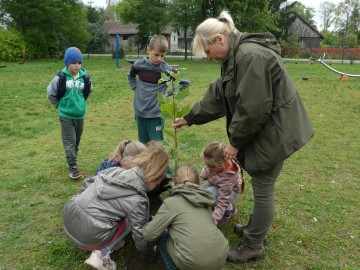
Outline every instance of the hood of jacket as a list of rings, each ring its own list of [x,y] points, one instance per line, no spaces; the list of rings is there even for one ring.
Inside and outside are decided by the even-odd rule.
[[[82,67],[81,67],[79,71],[79,76],[77,77],[81,77],[85,75],[83,74],[86,74],[86,69]],[[73,77],[73,75],[68,71],[67,67],[65,67],[62,69],[62,73],[63,72],[67,75]]]
[[[114,167],[102,171],[97,175],[95,181],[94,181],[96,196],[102,199],[107,200],[117,198],[125,197],[137,194],[141,194],[143,196],[147,198],[146,191],[145,181],[145,177],[143,171],[139,167],[135,167],[128,170],[126,170],[120,167]]]
[[[170,192],[171,197],[172,196],[181,196],[196,207],[211,207],[215,205],[215,202],[211,194],[211,193],[206,190],[199,188],[184,186],[176,186],[178,187],[173,187]]]
[[[281,55],[281,49],[280,45],[276,39],[271,33],[267,32],[263,33],[242,33],[236,36],[235,40],[234,41],[234,47],[236,47],[244,43],[255,43],[268,48],[272,50],[278,54],[279,55]]]

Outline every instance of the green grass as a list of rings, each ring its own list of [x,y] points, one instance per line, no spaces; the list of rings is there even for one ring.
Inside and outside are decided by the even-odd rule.
[[[276,194],[276,214],[268,236],[270,244],[265,249],[267,255],[264,260],[243,265],[226,263],[223,269],[302,269],[306,270],[335,269],[360,269],[360,216],[359,212],[360,140],[360,78],[351,78],[346,82],[339,81],[339,76],[319,64],[295,63],[288,62],[286,65],[299,91],[314,125],[315,135],[311,142],[287,160],[277,183]],[[62,226],[62,208],[71,197],[79,192],[80,183],[69,179],[61,141],[59,120],[56,112],[46,97],[46,87],[64,63],[51,60],[32,61],[21,65],[17,63],[6,63],[7,68],[0,68],[0,162],[1,178],[0,201],[0,269],[86,269],[83,263],[90,253],[79,250],[65,235]],[[88,102],[88,112],[78,158],[81,171],[87,176],[92,175],[104,157],[111,153],[120,140],[137,138],[133,107],[133,93],[127,83],[126,74],[130,64],[120,60],[120,68],[115,69],[115,61],[105,58],[84,58],[84,64],[92,78],[95,90]],[[180,133],[180,141],[189,142],[190,148],[182,155],[182,163],[190,162],[201,168],[200,153],[205,145],[215,139],[226,142],[225,123],[222,119],[205,125],[186,128]],[[217,78],[219,71],[219,64],[194,60],[187,61],[168,58],[169,64],[179,64],[182,69],[179,78],[188,78],[192,83],[190,96],[185,102],[192,104],[200,99],[210,82]],[[238,217],[227,225],[218,225],[233,247],[239,242],[239,238],[232,232],[235,222],[245,222],[253,204],[251,185],[248,176],[245,196],[237,201]],[[135,259],[135,249],[130,236],[122,254],[114,252],[113,256],[121,270],[127,261]],[[336,69],[353,74],[359,74],[359,65],[331,64]]]

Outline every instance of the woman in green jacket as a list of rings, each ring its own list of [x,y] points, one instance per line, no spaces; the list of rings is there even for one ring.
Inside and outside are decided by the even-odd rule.
[[[251,177],[251,181],[254,197],[254,204],[250,222],[241,232],[243,239],[242,245],[229,252],[228,260],[235,262],[243,262],[264,257],[263,243],[273,219],[274,215],[274,188],[276,180],[282,168],[284,160],[308,142],[313,135],[313,129],[309,117],[284,65],[280,55],[280,47],[273,35],[269,33],[240,33],[235,27],[229,12],[223,11],[218,18],[210,18],[206,20],[197,27],[193,43],[193,50],[196,54],[205,55],[209,58],[221,62],[221,76],[210,85],[202,100],[194,105],[190,111],[182,118],[175,119],[172,126],[177,129],[184,125],[204,124],[222,117],[226,116],[226,126],[229,142],[225,149],[225,157],[229,159],[237,158],[243,167]]]
[[[145,240],[152,241],[159,238],[158,244],[161,254],[167,269],[206,270],[218,270],[223,268],[229,249],[228,241],[217,227],[212,218],[212,207],[216,204],[210,192],[199,187],[200,183],[199,173],[193,165],[183,165],[177,169],[175,174],[171,196],[165,199],[154,218],[150,223],[146,224],[143,230],[143,236]]]

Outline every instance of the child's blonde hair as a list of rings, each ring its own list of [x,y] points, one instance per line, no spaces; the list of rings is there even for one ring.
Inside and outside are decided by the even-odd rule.
[[[156,140],[152,140],[148,142],[147,141],[146,145],[148,149],[164,149],[163,144],[161,141]]]
[[[147,149],[147,147],[142,143],[138,141],[122,140],[118,145],[112,154],[107,159],[108,162],[113,161],[117,162],[121,165],[122,162],[125,157],[135,156],[139,154],[143,151]]]
[[[169,44],[166,38],[162,35],[154,35],[150,40],[148,47],[152,50],[158,49],[161,52],[167,52],[168,48],[169,48]]]
[[[197,169],[194,165],[190,164],[186,164],[181,166],[176,170],[175,175],[173,181],[173,186],[177,186],[182,185],[186,186],[199,187],[200,183],[200,179],[198,170]]]
[[[144,173],[145,177],[148,182],[155,182],[161,180],[165,178],[169,160],[169,156],[164,150],[160,149],[147,149],[141,153],[141,155],[134,157],[131,161],[134,166],[138,166]]]
[[[212,142],[206,146],[201,156],[203,161],[207,167],[218,168],[224,167],[225,163],[225,156],[224,151],[226,147],[223,143],[216,141]]]
[[[206,56],[203,47],[206,44],[210,44],[214,43],[216,34],[221,34],[230,38],[233,35],[239,32],[235,27],[232,17],[228,11],[222,11],[218,18],[208,18],[197,27],[193,41],[193,51],[195,55]]]

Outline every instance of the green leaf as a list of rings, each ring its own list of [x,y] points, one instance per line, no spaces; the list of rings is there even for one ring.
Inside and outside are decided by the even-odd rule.
[[[190,109],[191,108],[190,104],[186,106],[181,109],[177,110],[175,116],[177,117],[175,118],[180,118],[184,116]]]
[[[165,103],[167,101],[165,96],[160,92],[158,94],[158,101],[161,103]]]
[[[175,138],[175,134],[173,132],[175,131],[171,132],[170,130],[166,129],[164,129],[163,132],[167,135],[174,139]]]
[[[168,115],[172,118],[174,115],[174,106],[170,105],[172,104],[165,103],[161,105],[161,110],[163,114],[164,112],[164,115]]]
[[[178,95],[176,95],[176,100],[180,101],[188,97],[190,92],[189,93],[189,88],[185,89],[181,91],[180,91]]]

